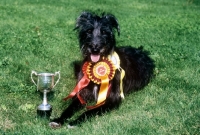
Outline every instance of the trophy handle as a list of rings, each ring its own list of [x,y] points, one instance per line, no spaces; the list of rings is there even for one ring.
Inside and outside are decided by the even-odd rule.
[[[37,72],[36,71],[32,71],[31,74],[31,78],[33,83],[37,86],[37,85],[33,79],[32,75],[35,74],[37,77]]]
[[[53,87],[54,88],[56,86],[60,79],[60,71],[56,72],[55,73],[55,77],[58,73],[58,79]]]

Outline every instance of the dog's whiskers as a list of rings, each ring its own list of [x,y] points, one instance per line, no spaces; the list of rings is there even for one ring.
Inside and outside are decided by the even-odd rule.
[[[80,50],[82,53],[85,45],[83,45]]]

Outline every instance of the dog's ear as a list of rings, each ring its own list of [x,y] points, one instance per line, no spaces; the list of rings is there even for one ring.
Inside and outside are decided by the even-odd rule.
[[[110,14],[108,14],[104,16],[111,24],[111,26],[117,30],[119,36],[120,34],[120,28],[117,20],[115,16]]]
[[[87,22],[92,16],[93,15],[89,12],[82,12],[80,16],[78,17],[76,21],[76,25],[74,29],[75,30],[79,29],[80,28],[86,24],[84,23],[88,23]]]

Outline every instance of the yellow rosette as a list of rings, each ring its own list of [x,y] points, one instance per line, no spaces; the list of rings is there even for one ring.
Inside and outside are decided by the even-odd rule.
[[[125,75],[125,71],[120,67],[120,60],[118,54],[115,52],[113,52],[113,54],[108,56],[108,60],[109,58],[110,62],[111,60],[114,65],[116,71],[117,68],[121,73],[120,78],[120,94],[123,99],[124,99],[123,86],[123,82],[122,81]]]

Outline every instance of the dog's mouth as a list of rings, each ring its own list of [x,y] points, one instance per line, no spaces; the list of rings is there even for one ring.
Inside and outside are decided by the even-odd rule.
[[[95,63],[99,61],[101,61],[102,58],[108,55],[106,54],[109,54],[109,52],[107,52],[107,48],[105,46],[103,47],[90,47],[92,46],[87,47],[89,46],[85,47],[85,46],[81,49],[85,57],[87,57],[87,60],[92,62]]]
[[[90,57],[91,62],[95,63],[101,60],[101,57],[105,55],[104,52],[105,54],[105,47],[101,48],[90,48],[88,51],[89,56],[88,54],[89,58]]]
[[[91,61],[96,63],[97,62],[100,60],[100,55],[98,54],[99,55],[95,54],[90,54],[90,57]]]
[[[90,61],[94,63],[95,63],[102,60],[103,57],[106,57],[111,53],[112,49],[110,51],[106,51],[108,50],[104,47],[105,48],[102,48],[97,51],[92,50],[87,53],[87,56]]]

